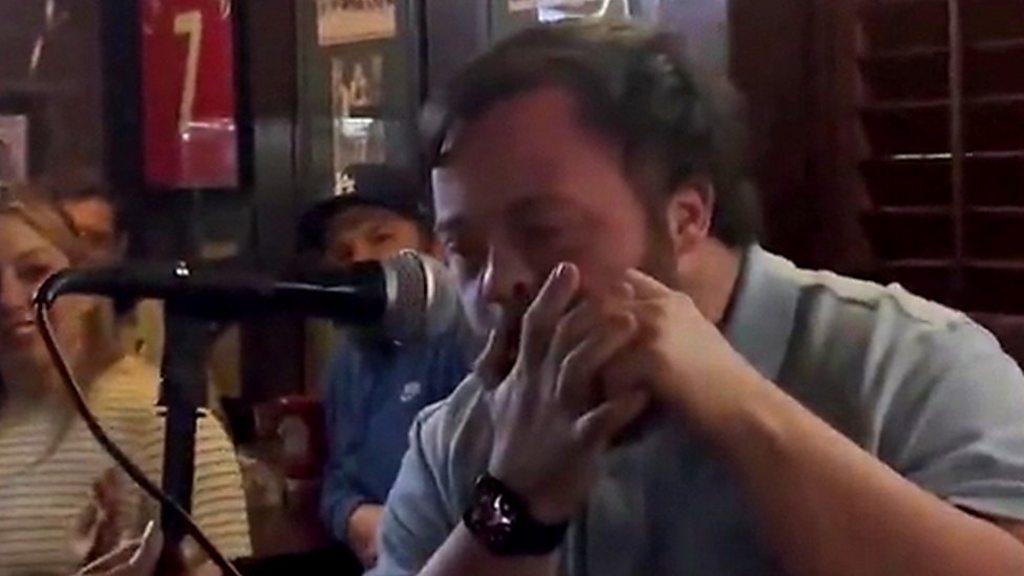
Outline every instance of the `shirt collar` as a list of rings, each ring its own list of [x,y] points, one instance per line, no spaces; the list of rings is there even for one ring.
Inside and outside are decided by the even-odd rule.
[[[731,316],[724,332],[729,343],[756,368],[762,376],[773,381],[777,379],[787,351],[794,324],[800,286],[791,278],[796,266],[787,260],[769,253],[756,244],[747,249],[744,266],[736,287],[732,305]]]

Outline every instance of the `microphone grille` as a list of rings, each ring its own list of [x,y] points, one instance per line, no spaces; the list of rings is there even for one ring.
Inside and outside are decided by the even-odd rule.
[[[384,262],[388,301],[388,305],[384,320],[384,328],[388,336],[396,340],[409,342],[436,336],[446,331],[457,318],[459,306],[454,284],[446,267],[434,258],[410,250],[402,252],[397,256]]]

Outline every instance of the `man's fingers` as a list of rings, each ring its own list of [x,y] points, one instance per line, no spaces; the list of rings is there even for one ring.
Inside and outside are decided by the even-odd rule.
[[[654,361],[643,343],[645,336],[645,331],[642,318],[638,317],[638,325],[637,332],[629,350],[612,359],[601,368],[598,378],[602,384],[602,390],[606,399],[610,399],[638,388],[650,389],[649,379]]]
[[[558,265],[549,277],[523,318],[520,360],[529,365],[539,365],[545,356],[556,327],[577,294],[580,283],[580,275],[577,267],[569,263],[563,263]]]
[[[611,302],[618,302],[631,300],[635,298],[636,293],[632,285],[624,281],[612,285],[604,293],[596,293],[592,295],[600,302],[604,303]]]
[[[580,304],[567,313],[558,324],[549,349],[549,358],[559,362],[600,324],[608,320],[609,315],[625,310],[632,303],[635,292],[632,287],[624,282],[610,288],[606,294],[595,296],[589,296]]]
[[[601,322],[608,320],[602,314],[601,305],[591,300],[587,300],[572,310],[558,323],[548,351],[548,358],[556,363],[560,363],[568,354],[599,326]]]
[[[496,389],[509,373],[516,359],[515,341],[519,330],[520,318],[510,313],[502,313],[495,328],[490,333],[487,344],[474,365],[474,372],[482,381],[485,389],[490,390]]]
[[[571,409],[584,410],[592,406],[592,399],[596,393],[595,386],[596,376],[604,365],[633,339],[637,329],[637,323],[633,315],[621,314],[608,319],[596,327],[589,336],[566,356],[561,364],[555,396],[562,405]]]
[[[485,389],[490,390],[496,388],[501,381],[501,368],[504,360],[507,356],[506,332],[500,327],[492,330],[490,334],[485,348],[475,362],[473,371],[481,381]]]
[[[369,547],[365,549],[361,555],[361,562],[366,569],[371,569],[376,565],[378,556],[375,547]]]
[[[364,568],[369,569],[373,568],[376,563],[378,554],[377,554],[375,538],[368,539],[370,540],[357,543],[355,547],[356,554]]]
[[[626,272],[626,281],[635,291],[637,298],[644,299],[655,298],[672,294],[672,290],[659,281],[644,273],[635,269],[631,269]]]
[[[575,424],[575,431],[580,441],[589,446],[604,445],[608,443],[620,432],[643,413],[650,403],[650,396],[647,391],[638,389],[609,400],[581,417]]]

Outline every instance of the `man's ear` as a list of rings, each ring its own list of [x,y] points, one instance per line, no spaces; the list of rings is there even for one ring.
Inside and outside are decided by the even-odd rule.
[[[682,258],[689,254],[709,236],[714,209],[715,195],[713,186],[709,179],[689,179],[679,186],[671,195],[666,205],[666,220],[668,236],[671,240],[674,252],[677,258]]]

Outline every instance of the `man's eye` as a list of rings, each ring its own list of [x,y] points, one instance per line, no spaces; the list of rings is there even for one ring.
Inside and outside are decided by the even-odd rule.
[[[551,224],[536,223],[532,224],[525,224],[519,228],[523,242],[535,245],[540,244],[548,244],[561,241],[566,235],[565,226],[560,224]]]
[[[447,256],[450,261],[468,271],[475,270],[482,266],[485,256],[482,250],[477,249],[465,242],[461,242],[457,240],[446,240],[443,245]]]
[[[380,245],[388,243],[395,239],[395,235],[391,233],[379,233],[374,235],[370,237],[371,243],[376,245]]]
[[[562,233],[563,229],[562,227],[554,225],[535,225],[527,227],[528,234],[548,237],[556,236]]]
[[[448,242],[444,244],[445,252],[453,258],[466,259],[467,255],[466,247],[456,242]]]

